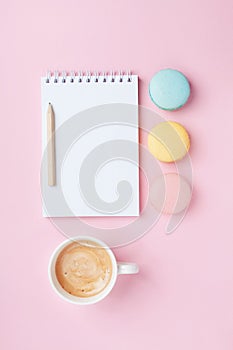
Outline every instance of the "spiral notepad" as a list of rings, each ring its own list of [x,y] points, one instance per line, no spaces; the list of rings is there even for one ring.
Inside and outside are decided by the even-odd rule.
[[[138,156],[138,77],[129,73],[109,74],[92,74],[88,72],[84,74],[71,72],[70,74],[54,72],[55,74],[49,73],[41,79],[42,105],[42,147],[43,155],[42,159],[41,182],[43,202],[43,215],[49,217],[90,216],[139,216],[139,179]],[[47,129],[47,122],[46,115],[49,103],[53,106],[55,121],[55,150],[56,182],[55,186],[48,186]]]

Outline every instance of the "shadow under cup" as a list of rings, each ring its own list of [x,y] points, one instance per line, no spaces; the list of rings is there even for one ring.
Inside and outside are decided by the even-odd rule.
[[[109,294],[113,287],[116,281],[118,269],[116,260],[114,255],[110,248],[106,247],[105,243],[92,237],[84,236],[80,236],[73,239],[69,239],[60,244],[55,250],[51,257],[49,264],[49,271],[48,269],[49,279],[51,284],[56,293],[62,298],[71,303],[82,305],[86,305],[95,303],[103,299]],[[62,287],[61,283],[59,281],[58,275],[56,272],[56,267],[58,259],[60,259],[61,253],[71,246],[73,244],[78,244],[81,246],[85,247],[84,242],[88,242],[88,246],[86,248],[90,247],[93,249],[104,249],[103,253],[109,257],[111,265],[111,275],[103,289],[98,293],[91,296],[77,296],[72,294]]]

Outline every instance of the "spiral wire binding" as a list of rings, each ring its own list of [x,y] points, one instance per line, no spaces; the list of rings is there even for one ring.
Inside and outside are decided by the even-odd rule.
[[[60,72],[56,71],[54,73],[54,83],[58,83],[59,73]]]
[[[74,70],[69,73],[68,75],[66,71],[62,71],[60,75],[59,70],[55,70],[53,74],[50,70],[47,72],[45,81],[47,82],[45,83],[58,83],[60,80],[63,84],[64,83],[68,82],[73,83],[76,81],[79,83],[86,82],[86,83],[95,82],[95,83],[102,82],[104,83],[109,81],[113,83],[116,82],[123,82],[125,77],[127,82],[132,82],[132,75],[130,71],[122,72],[124,71],[120,70],[117,75],[115,71],[107,72],[105,71],[100,74],[96,70],[93,74],[90,70],[87,70],[84,74],[83,71],[78,71],[77,74]]]

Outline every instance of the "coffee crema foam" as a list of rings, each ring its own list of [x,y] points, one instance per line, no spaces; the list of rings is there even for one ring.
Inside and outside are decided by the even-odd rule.
[[[73,242],[66,246],[60,253],[56,261],[55,270],[58,281],[64,290],[73,295],[79,297],[91,297],[96,295],[103,291],[110,282],[112,275],[112,264],[111,259],[107,251],[95,242],[84,240]]]

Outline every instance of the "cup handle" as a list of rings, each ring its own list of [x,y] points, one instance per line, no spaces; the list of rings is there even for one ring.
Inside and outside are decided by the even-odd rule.
[[[117,265],[117,270],[118,274],[135,274],[139,272],[139,268],[137,264],[133,263],[123,262],[118,262]]]

